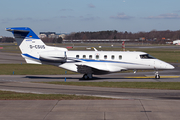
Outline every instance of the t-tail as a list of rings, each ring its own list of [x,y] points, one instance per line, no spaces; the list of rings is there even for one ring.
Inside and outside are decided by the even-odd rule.
[[[65,48],[61,48],[53,47],[45,45],[43,41],[29,28],[27,27],[16,27],[14,28],[6,28],[6,31],[8,31],[12,32],[22,53],[22,57],[24,57],[27,63],[38,64],[42,64],[44,62],[50,62],[55,61],[56,63],[59,59],[57,59],[57,57],[58,55],[62,62],[62,58],[66,59],[66,53],[67,49]],[[57,56],[56,57],[53,58],[53,56]]]

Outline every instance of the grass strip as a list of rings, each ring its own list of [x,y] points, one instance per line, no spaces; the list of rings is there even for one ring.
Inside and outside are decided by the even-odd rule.
[[[0,64],[0,75],[14,75],[12,74],[17,75],[60,75],[65,74],[65,71],[67,71],[66,74],[77,74],[77,73],[63,69],[55,66],[49,65],[45,65],[29,64]]]
[[[0,100],[101,100],[112,99],[110,98],[97,97],[89,96],[73,95],[57,94],[38,94],[24,93],[20,93],[8,91],[0,91]]]
[[[180,82],[42,82],[44,83],[51,84],[62,85],[66,85],[83,86],[99,87],[103,87],[118,88],[128,88],[145,89],[161,89],[166,90],[164,89],[171,90],[180,90]]]

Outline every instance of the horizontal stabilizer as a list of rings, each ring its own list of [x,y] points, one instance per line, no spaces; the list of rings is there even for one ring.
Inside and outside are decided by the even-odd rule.
[[[26,27],[16,27],[12,28],[6,28],[6,31],[8,31],[12,32],[15,37],[16,38],[31,39],[39,39],[39,38],[30,28]]]

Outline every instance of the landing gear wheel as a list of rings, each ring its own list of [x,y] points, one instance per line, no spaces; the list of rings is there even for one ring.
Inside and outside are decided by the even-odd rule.
[[[83,77],[84,80],[92,79],[93,78],[92,74],[84,74]]]
[[[89,78],[87,74],[84,74],[83,77],[84,80],[88,80]]]
[[[155,79],[160,79],[160,75],[158,74],[156,74],[155,77]]]
[[[160,74],[159,76],[158,71],[156,71],[155,74],[155,79],[160,79]]]

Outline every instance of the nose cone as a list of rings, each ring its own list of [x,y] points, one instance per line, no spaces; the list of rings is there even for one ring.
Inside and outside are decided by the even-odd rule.
[[[175,67],[170,64],[160,60],[156,60],[154,63],[156,64],[154,64],[156,69],[175,69],[173,68]]]
[[[175,67],[170,64],[166,63],[166,67],[164,68],[169,69],[175,69],[173,68]]]

